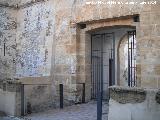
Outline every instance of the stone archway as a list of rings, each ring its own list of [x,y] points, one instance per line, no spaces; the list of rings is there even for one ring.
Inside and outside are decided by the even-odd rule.
[[[125,62],[126,55],[126,51],[124,49],[129,46],[126,46],[128,41],[128,37],[126,33],[120,40],[119,43],[117,50],[117,64],[118,62],[117,66],[118,72],[117,74],[119,74],[118,77],[119,75],[118,81],[118,85],[123,86],[127,86],[127,72]]]

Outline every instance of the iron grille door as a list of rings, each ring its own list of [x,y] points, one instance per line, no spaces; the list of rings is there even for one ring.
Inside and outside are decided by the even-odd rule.
[[[91,54],[92,70],[92,77],[91,81],[92,85],[92,94],[91,92],[92,99],[96,99],[98,95],[98,90],[99,92],[101,88],[102,74],[101,76],[102,70],[102,62],[101,62],[103,58],[102,57],[102,35],[92,35],[92,43],[91,41],[92,45],[91,44],[92,50],[91,52],[92,56]]]
[[[91,98],[93,99],[97,99],[98,94],[101,90],[103,97],[103,99],[109,99],[107,98],[109,94],[108,87],[114,84],[115,82],[115,46],[114,33],[106,33],[104,34],[94,34],[90,37],[92,37],[91,48],[91,65],[92,69],[91,78]]]
[[[136,69],[136,31],[129,31],[128,34],[128,86],[131,87],[136,87],[137,85]]]

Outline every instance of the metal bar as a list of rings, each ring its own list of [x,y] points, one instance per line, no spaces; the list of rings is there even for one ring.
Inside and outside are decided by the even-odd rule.
[[[60,108],[63,109],[63,84],[61,84],[59,85],[60,91]]]
[[[96,62],[96,84],[97,88],[96,86],[97,90],[97,94],[96,95],[98,96],[99,87],[99,83],[98,72],[98,57],[97,57]],[[97,51],[96,56],[97,56],[98,56],[98,52]]]
[[[134,62],[134,54],[135,56],[134,51],[135,51],[134,48],[134,31],[133,34],[133,47],[132,45],[133,49],[132,53],[133,51],[133,57],[132,55],[133,59],[132,61],[133,65],[132,68],[133,74],[132,72],[133,76],[133,85],[135,88],[135,84],[134,73],[134,65],[135,67]]]
[[[6,54],[6,43],[4,43],[4,57]]]
[[[113,81],[113,85],[115,85],[115,35],[116,34],[112,33],[113,37],[113,72],[112,70],[113,74],[112,72],[113,76],[112,77]]]
[[[97,59],[95,59],[95,84],[96,92],[96,96],[97,98],[98,90],[98,83],[97,70]],[[97,57],[97,53],[96,51],[96,55]]]
[[[94,84],[93,85],[94,91],[93,96],[94,94],[94,98],[96,98],[96,88],[95,83],[96,85],[95,80],[95,76],[96,78],[95,73],[95,57],[93,60],[94,64],[93,62],[94,70],[93,68],[94,72],[94,77],[93,78]],[[95,53],[94,52],[94,54],[95,54]]]
[[[135,32],[133,32],[133,75],[134,87],[135,85]]]
[[[109,62],[109,86],[112,86],[112,59],[110,57]]]
[[[85,103],[85,83],[81,84],[83,85],[83,90],[82,99],[82,103]]]
[[[136,79],[136,58],[134,58],[134,74],[135,86],[137,86]],[[135,52],[134,53],[134,57],[136,56],[135,53],[136,55],[135,51],[136,53],[135,43],[136,45],[135,41],[136,43],[136,31],[134,31],[134,48]]]
[[[99,91],[101,87],[100,84],[101,77],[100,72],[100,62],[101,58],[99,58],[97,62],[98,70],[97,68],[98,78],[98,91]],[[98,55],[99,57],[99,54]]]
[[[92,45],[93,43],[92,38],[92,34],[91,36],[91,99],[93,99],[93,60],[92,56],[93,52],[92,53],[93,46]]]
[[[130,86],[130,49],[129,51],[130,44],[130,40],[129,31],[128,33],[128,86]]]
[[[132,70],[133,64],[132,66],[133,56],[133,52],[132,54],[133,47],[132,49],[133,43],[133,34],[131,32],[132,37],[131,42],[131,74],[130,72],[131,78],[131,87],[133,87],[133,83]]]
[[[134,67],[134,81],[135,86],[137,86],[136,79],[136,68]],[[134,59],[134,66],[137,65],[136,64]]]
[[[97,120],[102,120],[102,97],[101,99],[102,95],[100,91],[99,91],[97,99]]]
[[[94,72],[94,79],[93,77],[94,82],[93,87],[94,85],[94,98],[96,98],[96,84],[95,86],[96,82],[95,80],[96,80],[95,68],[96,68],[95,62],[95,58],[93,59],[94,63],[93,62],[94,70],[93,68]],[[95,51],[94,54],[95,56]]]
[[[94,72],[94,81],[95,93],[95,98],[97,98],[97,79],[96,66],[96,58],[94,58],[94,67],[95,65]],[[95,53],[95,57],[97,53],[95,51],[94,55]]]
[[[136,74],[136,57],[135,60],[135,77],[136,85],[137,87],[137,83]],[[136,30],[135,33],[135,41],[136,43],[134,44],[137,44],[136,37]],[[136,46],[135,49],[135,58],[136,56],[136,51],[137,53],[136,49],[138,49],[136,47],[138,46],[134,45]]]
[[[21,86],[21,116],[24,116],[25,114],[25,110],[24,107],[25,109],[24,97],[25,99],[24,94],[24,84],[21,84],[20,88]]]
[[[102,96],[101,98],[103,99],[103,81],[104,83],[103,78],[104,78],[103,73],[104,69],[103,71],[103,59],[104,59],[103,55],[103,51],[104,47],[103,49],[104,46],[103,45],[104,41],[105,37],[104,39],[105,35],[102,35],[101,48],[101,90],[102,94],[101,92]],[[101,101],[102,103],[102,100]]]
[[[92,99],[95,99],[96,97],[96,76],[95,72],[96,66],[95,61],[95,57],[94,57],[97,50],[94,50],[93,47],[94,41],[93,36],[93,34],[91,38],[92,46]]]
[[[94,99],[94,89],[95,91],[94,86],[94,59],[92,57],[92,63],[93,61],[92,66],[93,66],[92,70],[93,70],[92,74],[93,74],[92,78],[93,84],[92,83],[93,93],[92,94]]]

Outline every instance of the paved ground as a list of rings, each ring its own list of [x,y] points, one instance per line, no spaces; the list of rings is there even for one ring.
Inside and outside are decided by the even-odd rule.
[[[97,113],[96,112],[96,103],[97,102],[93,101],[86,104],[83,104],[77,105],[66,107],[63,109],[55,109],[47,111],[40,113],[38,113],[32,114],[28,116],[24,119],[17,118],[13,117],[7,117],[1,118],[0,116],[0,120],[96,120]],[[107,120],[107,118],[108,104],[107,103],[103,103],[103,120]]]
[[[47,112],[33,114],[29,116],[26,117],[32,120],[96,120],[96,114],[97,116],[96,109],[96,102],[90,102],[90,103],[78,105],[76,105],[64,108],[63,110],[58,109],[46,111]],[[103,120],[107,120],[107,114],[108,108],[108,104],[104,103],[103,104],[104,108],[103,109]]]
[[[31,119],[23,118],[25,119],[21,118],[13,117],[9,116],[11,117],[0,117],[0,120],[29,120]]]

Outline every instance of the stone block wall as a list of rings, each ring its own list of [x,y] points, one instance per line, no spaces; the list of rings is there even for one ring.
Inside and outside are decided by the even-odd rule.
[[[137,34],[137,78],[140,82],[140,86],[143,87],[159,88],[160,83],[159,64],[159,38],[160,32],[159,28],[160,24],[160,19],[159,10],[160,4],[158,0],[156,5],[140,4],[141,0],[135,0],[136,4],[116,4],[112,5],[106,4],[103,5],[87,3],[87,0],[47,0],[49,1],[41,0],[20,0],[8,1],[2,0],[0,8],[1,9],[0,13],[2,17],[0,19],[0,37],[1,41],[0,46],[0,74],[2,79],[18,77],[21,81],[26,83],[47,84],[51,84],[51,89],[45,89],[50,91],[50,96],[54,97],[57,101],[59,97],[59,84],[65,84],[65,97],[67,101],[76,101],[76,97],[79,90],[77,83],[86,83],[86,95],[88,100],[90,100],[91,79],[90,52],[90,33],[95,30],[103,29],[118,25],[136,26]],[[139,15],[140,19],[140,23],[134,23],[132,17],[135,15]],[[5,55],[4,58],[4,43],[6,43]],[[86,24],[86,28],[82,29],[82,25]],[[97,0],[93,0],[95,3]],[[120,0],[114,0],[117,2]],[[152,0],[146,0],[147,2]],[[125,0],[121,2],[126,2]]]
[[[16,39],[17,21],[17,10],[12,9],[3,7],[0,7],[0,40],[0,73],[0,80],[6,79],[10,78],[9,79],[14,77],[16,70],[15,72],[16,60]]]
[[[159,91],[156,89],[142,89],[136,88],[130,89],[132,88],[117,87],[115,86],[110,88],[110,92],[109,111],[109,120],[150,120],[154,119],[155,120],[159,120],[160,116],[160,112],[159,95]]]
[[[1,83],[3,82],[0,83],[2,87],[3,86],[4,87],[0,88],[0,97],[1,95],[0,104],[0,110],[4,112],[9,115],[17,116],[21,116],[21,83],[14,81],[16,82],[10,81],[4,81],[6,82]]]
[[[52,6],[52,2],[38,2],[29,6],[25,6],[18,11],[18,16],[21,16],[18,18],[17,39],[17,51],[16,76],[19,77],[37,77],[50,76],[51,65],[52,49],[53,40],[54,24],[54,17],[51,15],[54,14],[54,10]]]
[[[146,70],[152,66],[154,69],[156,62],[151,63],[147,62],[147,69],[142,68],[145,60],[151,61],[149,59],[154,59],[152,60],[157,61],[160,59],[156,53],[155,47],[152,47],[154,52],[152,54],[148,55],[148,59],[143,59],[143,55],[141,54],[141,50],[147,45],[146,49],[150,49],[145,42],[140,43],[141,39],[147,38],[150,42],[150,35],[154,32],[150,32],[150,27],[148,27],[152,25],[154,26],[159,24],[159,16],[155,22],[151,16],[158,14],[158,7],[160,4],[158,0],[156,4],[147,4],[151,0],[146,0],[146,4],[139,4],[144,1],[140,1],[136,0],[134,5],[129,3],[127,4],[116,4],[112,5],[106,4],[85,4],[89,1],[61,0],[54,1],[56,5],[55,9],[56,13],[55,22],[55,34],[57,37],[55,47],[55,61],[58,60],[55,63],[56,72],[54,72],[56,84],[60,84],[58,81],[62,80],[61,83],[65,83],[69,80],[72,84],[76,82],[85,82],[87,87],[86,92],[89,100],[90,98],[90,93],[91,85],[90,81],[91,77],[90,56],[90,42],[89,44],[90,37],[90,33],[95,30],[104,29],[111,26],[120,25],[136,26],[137,36],[137,78],[139,87],[145,87],[158,88],[159,75],[155,75],[155,71],[150,74],[153,78],[145,77]],[[127,20],[129,19],[122,19],[133,16],[138,14],[140,18],[140,22],[136,23],[133,22],[133,19]],[[158,26],[154,28],[156,39],[153,40],[157,41],[158,36]],[[81,29],[81,25],[86,24],[86,28]],[[156,43],[152,42],[150,43],[153,45]],[[142,53],[146,55],[147,51]],[[126,3],[126,1],[122,0],[122,2]],[[93,2],[98,2],[95,0],[93,0]],[[146,26],[148,29],[142,27]],[[114,1],[118,3],[118,0]],[[101,1],[106,2],[105,0]]]
[[[2,111],[7,114],[14,115],[15,115],[15,100],[16,96],[15,93],[11,92],[7,92],[2,90],[1,88],[0,90],[0,98],[1,96],[0,103],[0,111]]]
[[[55,9],[53,1],[47,1],[42,0],[38,1],[22,1],[19,5],[20,9],[18,11],[18,16],[21,16],[18,20],[17,37],[17,58],[16,71],[16,75],[24,85],[25,98],[26,110],[27,112],[27,104],[31,104],[31,111],[34,112],[44,111],[44,110],[55,107],[55,100],[52,98],[55,97],[56,91],[51,89],[55,88],[53,87],[54,83],[53,78],[50,77],[54,75],[53,74],[50,69],[54,66],[52,62],[54,58],[53,56],[52,58],[53,50],[54,31],[55,15],[54,17],[55,12],[54,9]]]
[[[138,78],[142,81],[141,82],[142,87],[159,88],[159,79],[160,75],[158,71],[159,67],[159,38],[160,34],[159,33],[159,29],[160,19],[158,9],[157,9],[160,4],[158,4],[155,6],[152,5],[150,8],[150,11],[142,12],[140,16],[141,23],[138,31],[140,31],[139,37],[137,38],[138,40],[138,52],[139,58],[137,66],[139,71],[140,71]]]
[[[38,85],[34,84],[36,85],[30,84],[32,85],[27,84],[29,85],[24,85],[24,93],[25,109],[25,114],[28,114],[38,112],[44,111],[52,108],[55,108],[56,106],[55,100],[54,100],[52,95],[54,95],[51,92],[51,85]]]
[[[52,60],[53,60],[52,53],[53,53],[52,49],[54,33],[54,6],[53,1],[35,0],[36,1],[26,0],[15,0],[13,1],[0,1],[0,9],[1,9],[0,13],[2,17],[0,19],[1,23],[0,34],[0,47],[1,51],[0,56],[0,73],[2,81],[10,80],[17,81],[13,78],[18,78],[24,84],[31,84],[29,90],[25,88],[25,97],[31,104],[34,112],[38,110],[41,111],[42,109],[49,108],[55,101],[51,99],[55,94],[56,91],[52,90],[53,88],[53,84],[51,84],[53,74],[50,69],[53,67]],[[44,88],[44,92],[40,89],[39,84],[42,84],[44,86],[43,84],[47,84],[47,88]],[[22,99],[16,94],[17,101]],[[39,102],[34,102],[39,99]],[[44,106],[38,106],[42,104]],[[22,111],[20,109],[16,111]],[[39,96],[44,96],[40,98]]]

